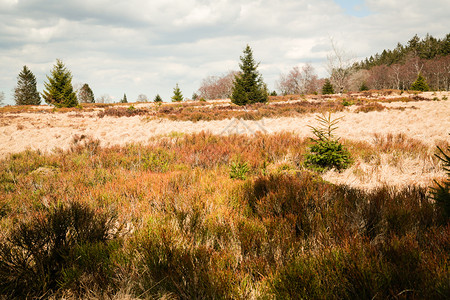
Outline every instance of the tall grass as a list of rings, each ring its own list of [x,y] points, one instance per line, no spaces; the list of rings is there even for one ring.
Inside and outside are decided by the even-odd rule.
[[[450,224],[443,225],[439,208],[429,199],[425,188],[412,186],[396,189],[387,186],[369,191],[328,183],[316,174],[303,168],[308,141],[288,133],[249,136],[235,135],[221,137],[205,133],[190,135],[173,135],[155,138],[147,145],[131,145],[105,148],[87,137],[78,137],[70,150],[46,154],[29,151],[9,156],[0,163],[0,297],[45,297],[87,298],[93,295],[105,298],[124,296],[131,298],[152,299],[162,297],[167,299],[346,298],[405,298],[446,299],[450,293],[449,255],[450,243]],[[379,138],[381,147],[387,153],[394,150],[405,156],[412,150],[420,154],[429,150],[418,144],[414,146],[401,137]],[[378,150],[372,145],[346,142],[353,157],[360,159],[378,154]],[[230,179],[230,164],[238,158],[247,163],[246,180]]]

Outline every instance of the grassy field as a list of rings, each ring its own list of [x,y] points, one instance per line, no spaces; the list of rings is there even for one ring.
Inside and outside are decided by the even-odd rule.
[[[186,132],[179,131],[151,136],[140,142],[107,144],[95,135],[72,134],[64,147],[49,152],[48,148],[10,152],[0,162],[0,297],[10,298],[173,299],[387,299],[448,299],[450,292],[450,226],[442,211],[430,197],[429,188],[435,179],[442,181],[445,177],[440,160],[434,156],[437,145],[445,150],[449,143],[447,135],[433,141],[393,128],[360,140],[336,131],[352,157],[352,166],[348,170],[316,173],[305,167],[305,158],[313,142],[308,136],[285,130],[247,134],[217,134],[210,131]],[[244,111],[221,102],[147,107],[88,107],[53,114],[85,114],[79,120],[114,118],[126,120],[128,114],[145,121],[173,119],[202,123],[205,119],[218,121],[232,117],[248,119],[293,117],[314,119],[314,114],[330,111],[348,114],[342,124],[361,114],[369,119],[384,110],[402,114],[404,102],[389,103],[389,99],[359,101],[348,96],[345,100],[355,105],[344,105],[343,99],[321,99],[316,103],[273,97],[269,106],[251,107]],[[20,108],[4,108],[1,121],[6,128],[19,126],[15,120],[42,113]],[[420,119],[421,108],[428,109],[414,101],[416,120]],[[41,124],[40,130],[51,130],[52,125]],[[17,128],[15,132],[20,135],[27,128]],[[448,119],[432,121],[448,124]]]

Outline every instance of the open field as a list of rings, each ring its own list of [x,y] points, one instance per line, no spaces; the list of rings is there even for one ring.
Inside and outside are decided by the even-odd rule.
[[[230,108],[228,101],[213,101],[209,103],[166,104],[162,107],[151,104],[134,104],[134,111],[123,105],[92,107],[87,106],[82,110],[58,111],[54,112],[46,106],[40,107],[38,112],[5,112],[0,115],[0,158],[4,158],[7,154],[20,152],[29,149],[49,153],[59,148],[65,150],[69,149],[75,138],[83,136],[98,140],[102,147],[123,146],[132,143],[149,144],[155,137],[199,133],[203,131],[216,135],[267,133],[268,134],[288,132],[300,138],[312,137],[311,129],[307,125],[315,126],[317,117],[322,112],[329,110],[334,111],[334,118],[342,118],[335,134],[343,139],[354,142],[364,142],[374,147],[383,139],[389,136],[399,139],[398,143],[422,143],[422,152],[419,156],[411,153],[400,159],[391,157],[398,155],[395,151],[382,154],[370,163],[367,159],[359,161],[351,168],[343,173],[330,172],[324,176],[330,181],[368,188],[387,183],[394,185],[406,185],[410,184],[429,185],[431,178],[444,176],[432,156],[436,145],[444,146],[450,142],[449,130],[450,126],[450,101],[433,101],[415,100],[413,95],[399,95],[395,94],[367,96],[362,98],[360,94],[321,99],[307,99],[291,97],[283,102],[273,101],[271,105],[274,109],[259,106],[245,110],[237,107]],[[443,92],[438,94],[424,93],[418,95],[419,99],[448,98],[450,93]],[[365,99],[360,105],[342,106],[342,98],[358,103],[358,99]],[[260,111],[265,111],[272,117],[264,117]],[[203,122],[206,116],[212,120]],[[397,159],[397,164],[388,163]],[[175,121],[189,119],[194,121]],[[381,101],[374,105],[375,100]],[[403,101],[390,102],[399,99]],[[217,115],[218,110],[223,115]],[[204,112],[199,116],[198,111]]]
[[[387,91],[375,96],[358,94],[326,98],[297,96],[272,98],[270,104],[236,108],[226,101],[194,102],[179,104],[86,105],[81,109],[55,110],[45,107],[5,107],[0,111],[0,298],[29,298],[34,297],[110,299],[377,299],[447,299],[450,294],[450,225],[442,210],[430,197],[430,185],[448,178],[435,154],[437,145],[446,150],[450,142],[450,100],[431,101],[448,97],[448,93],[400,95]],[[352,155],[353,164],[341,173],[333,169],[319,175],[305,168],[305,158],[313,136],[308,125],[317,126],[316,116],[331,110],[335,118],[341,117],[336,133]]]

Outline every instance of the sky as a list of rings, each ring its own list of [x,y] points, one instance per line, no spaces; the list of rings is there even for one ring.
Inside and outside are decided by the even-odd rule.
[[[4,92],[7,104],[14,104],[13,93],[19,73],[25,64],[36,75],[38,91],[42,92],[47,78],[57,59],[61,59],[73,76],[72,84],[79,88],[85,83],[89,84],[96,98],[107,95],[117,102],[126,94],[129,102],[134,101],[142,93],[152,100],[159,93],[164,101],[169,101],[177,82],[185,98],[190,98],[199,88],[203,79],[212,75],[217,76],[239,69],[239,59],[247,43],[252,48],[255,60],[260,63],[259,70],[270,90],[274,90],[281,73],[285,73],[294,67],[311,63],[320,77],[327,77],[326,66],[327,57],[331,52],[331,40],[342,50],[359,60],[386,49],[393,49],[400,41],[403,45],[416,34],[422,38],[428,33],[437,38],[443,38],[450,30],[450,0],[313,0],[124,0],[0,0],[0,92]]]

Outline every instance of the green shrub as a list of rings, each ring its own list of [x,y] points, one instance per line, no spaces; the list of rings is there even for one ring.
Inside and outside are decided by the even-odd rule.
[[[349,102],[346,98],[343,98],[342,101],[342,105],[345,106],[350,106],[354,104],[354,102],[350,100]]]
[[[319,172],[323,172],[327,169],[335,168],[339,170],[345,169],[350,166],[352,162],[350,154],[346,148],[339,142],[339,138],[335,138],[333,135],[333,131],[337,129],[336,125],[340,119],[331,120],[331,112],[327,115],[329,116],[323,115],[317,118],[320,124],[320,127],[315,127],[309,126],[313,132],[317,139],[313,139],[314,143],[310,148],[310,153],[306,155],[305,164],[307,167]]]
[[[310,168],[316,171],[321,172],[331,168],[335,168],[338,170],[342,170],[348,168],[352,162],[350,154],[346,149],[340,142],[331,140],[327,141],[318,140],[315,144],[310,147],[310,153],[306,155],[306,159],[305,164]]]
[[[170,163],[173,161],[173,154],[163,149],[156,149],[158,150],[154,151],[143,157],[143,166],[144,170],[149,170],[153,172],[156,172],[163,173],[168,171]]]
[[[230,163],[230,178],[235,179],[245,180],[247,178],[247,174],[250,170],[248,166],[247,162],[243,162],[239,159],[238,159]]]

